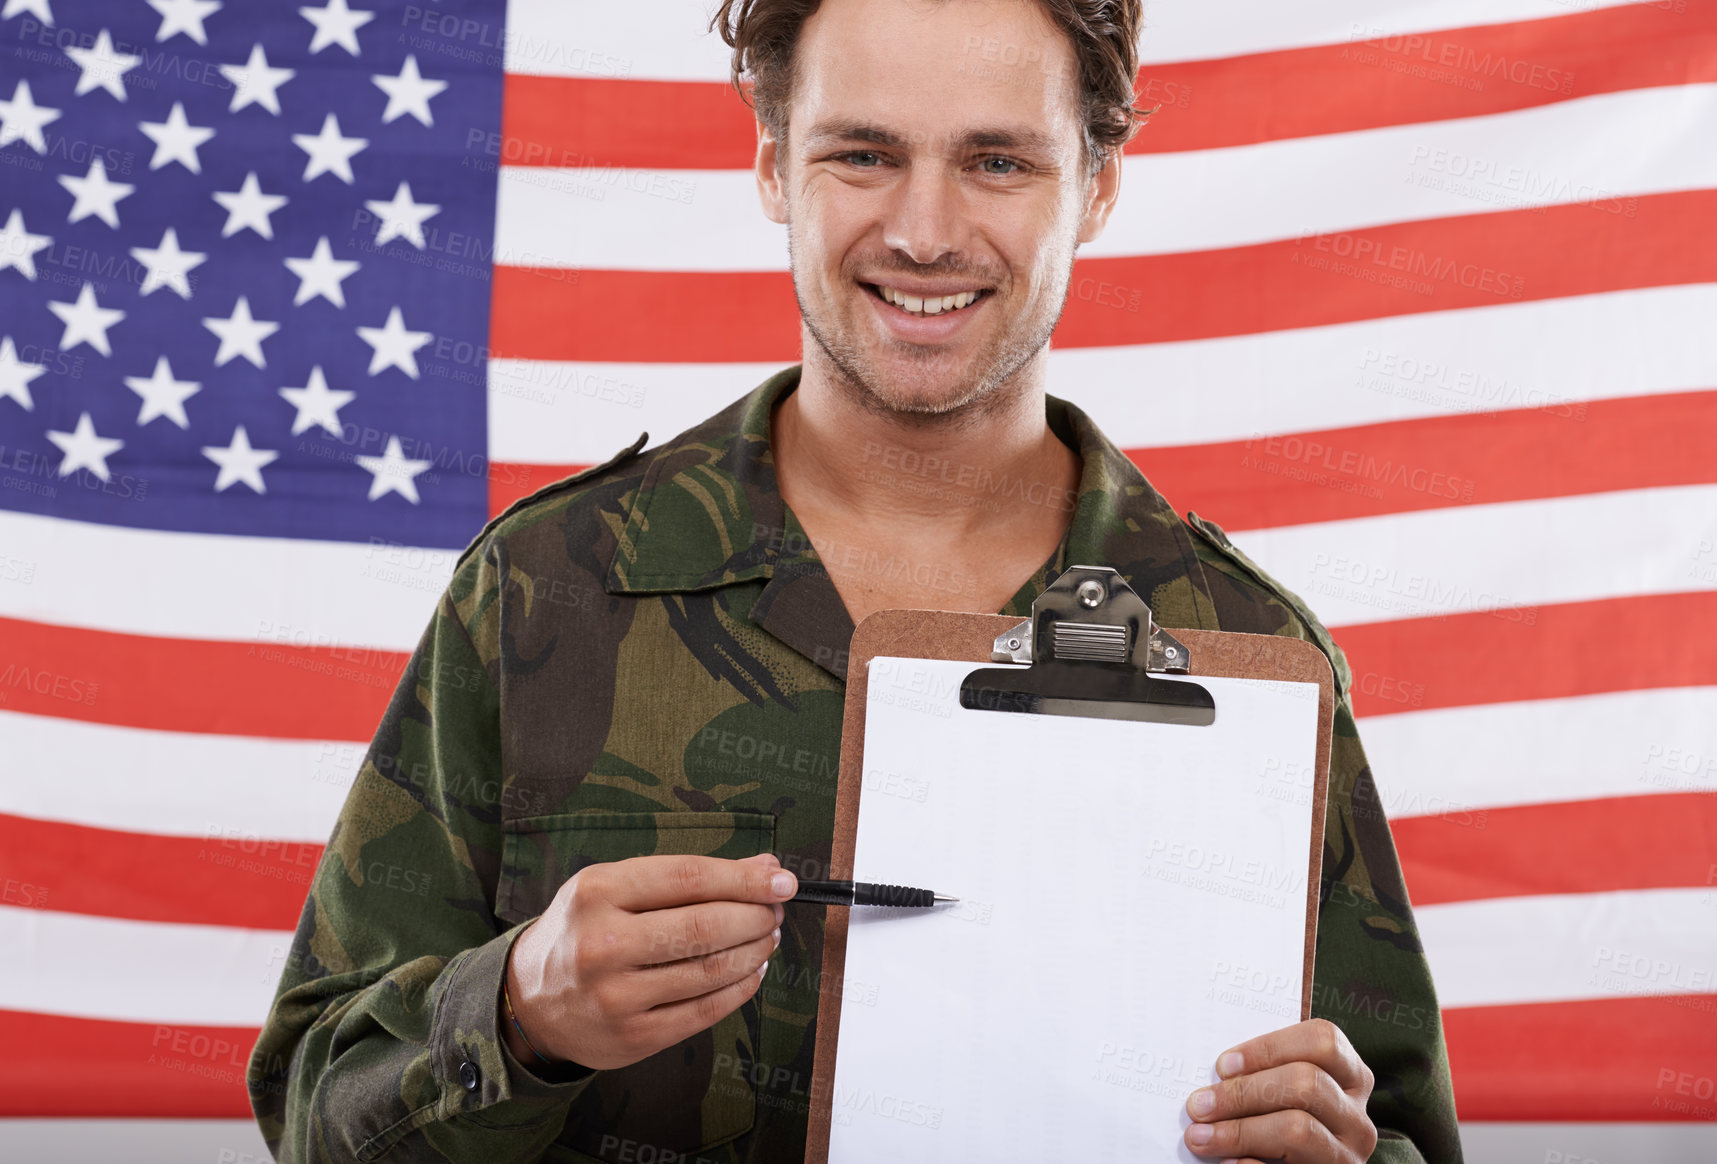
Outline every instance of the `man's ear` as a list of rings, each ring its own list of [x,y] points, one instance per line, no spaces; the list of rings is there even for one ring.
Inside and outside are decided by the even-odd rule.
[[[778,164],[779,159],[778,144],[772,132],[759,119],[757,123],[757,148],[755,158],[755,174],[762,208],[767,218],[778,224],[785,224],[788,220],[786,195]]]
[[[1081,244],[1092,242],[1101,235],[1119,196],[1122,171],[1122,152],[1118,147],[1109,151],[1105,163],[1091,182],[1077,240]]]

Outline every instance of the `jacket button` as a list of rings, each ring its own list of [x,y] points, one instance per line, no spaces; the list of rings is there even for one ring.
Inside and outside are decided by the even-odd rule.
[[[476,1091],[480,1083],[480,1074],[477,1065],[469,1060],[461,1061],[459,1069],[459,1076],[462,1086],[468,1091]]]

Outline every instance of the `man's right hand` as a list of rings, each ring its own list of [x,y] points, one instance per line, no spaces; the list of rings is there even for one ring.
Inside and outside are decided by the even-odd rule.
[[[627,1066],[712,1026],[754,995],[780,938],[781,904],[798,890],[795,876],[782,870],[772,853],[736,861],[692,855],[650,856],[588,866],[564,883],[543,915],[514,941],[507,970],[507,985],[514,1012],[536,1051],[553,1061],[571,1061],[597,1070]],[[515,1056],[524,1064],[535,1060],[503,1013],[500,1025]]]

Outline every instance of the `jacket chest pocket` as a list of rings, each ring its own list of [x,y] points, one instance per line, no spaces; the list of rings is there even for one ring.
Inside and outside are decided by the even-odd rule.
[[[557,1146],[584,1158],[616,1164],[647,1159],[690,1158],[750,1131],[756,1119],[756,1097],[746,1068],[756,1060],[760,1015],[755,997],[708,1029],[627,1067],[600,1072],[572,1104]],[[495,912],[511,924],[542,914],[562,884],[588,865],[650,855],[694,854],[736,859],[774,850],[775,817],[772,813],[752,811],[575,812],[507,821]]]

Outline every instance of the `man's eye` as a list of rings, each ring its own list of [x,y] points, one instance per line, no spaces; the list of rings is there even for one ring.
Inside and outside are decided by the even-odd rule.
[[[842,156],[845,161],[860,168],[873,168],[880,163],[880,157],[876,153],[868,151],[853,151]]]
[[[1009,158],[997,156],[984,159],[980,164],[985,173],[995,176],[1007,176],[1019,171],[1021,167],[1019,163]]]

